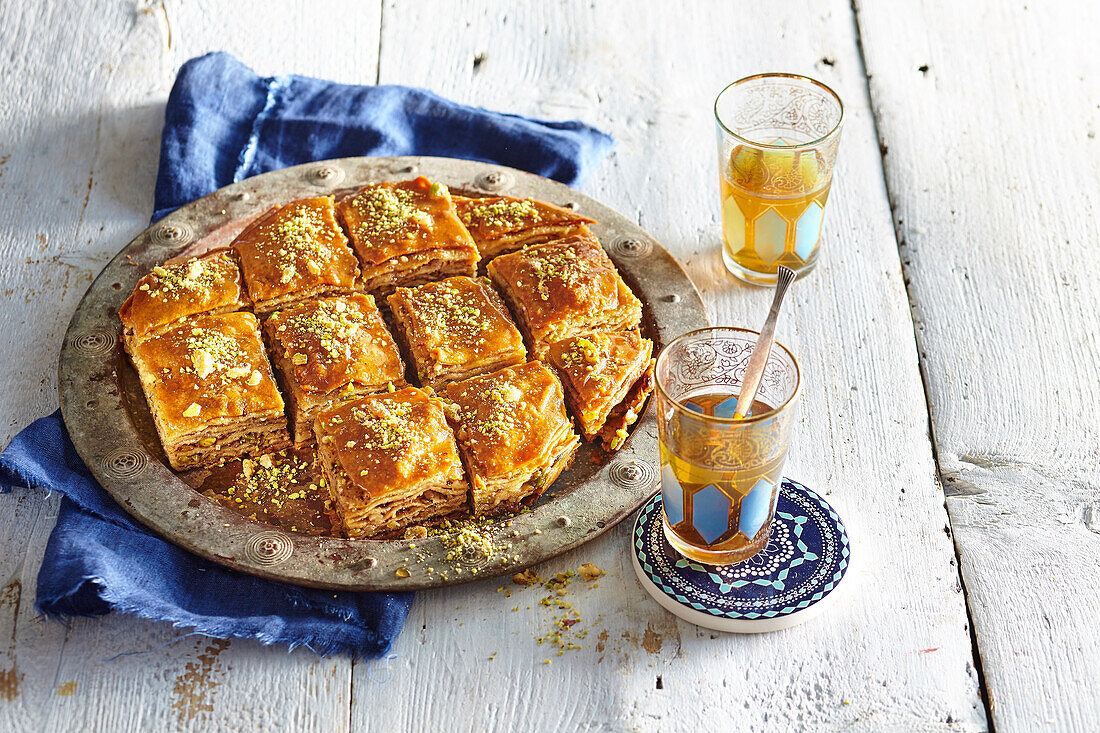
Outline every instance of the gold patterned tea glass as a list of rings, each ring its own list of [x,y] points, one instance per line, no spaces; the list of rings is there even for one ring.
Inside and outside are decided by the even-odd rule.
[[[775,284],[778,265],[786,265],[802,276],[813,270],[819,255],[819,243],[844,114],[842,101],[828,86],[807,77],[790,74],[769,73],[747,77],[727,86],[716,98],[715,113],[717,123],[724,264],[733,275],[752,284]]]
[[[671,545],[688,559],[718,565],[740,562],[756,554],[767,545],[800,390],[800,374],[797,362],[788,350],[776,341],[767,362],[751,412],[743,420],[732,419],[742,380],[758,334],[750,329],[715,327],[689,332],[668,344],[658,357],[656,369],[657,405],[661,463],[661,489],[664,508],[664,534]]]

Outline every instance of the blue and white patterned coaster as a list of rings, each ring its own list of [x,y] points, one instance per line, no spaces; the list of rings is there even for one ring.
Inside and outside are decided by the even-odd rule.
[[[644,505],[634,524],[634,566],[642,584],[663,607],[694,624],[713,629],[743,633],[766,632],[794,626],[819,613],[835,595],[850,566],[850,547],[846,526],[828,502],[803,485],[784,478],[768,545],[757,555],[741,563],[725,566],[706,565],[684,558],[669,545],[663,533],[661,497],[659,493]]]

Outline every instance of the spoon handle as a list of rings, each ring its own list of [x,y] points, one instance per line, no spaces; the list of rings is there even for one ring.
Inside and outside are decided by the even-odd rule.
[[[784,266],[779,266],[775,294],[765,323],[759,334],[757,341],[748,363],[735,409],[734,419],[743,419],[748,414],[755,399],[764,370],[774,342],[774,335],[778,314],[787,290],[796,277],[794,270]]]

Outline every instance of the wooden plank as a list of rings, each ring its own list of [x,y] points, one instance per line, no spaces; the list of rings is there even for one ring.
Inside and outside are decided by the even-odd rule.
[[[1100,582],[1095,570],[1100,542],[1100,450],[1097,324],[1100,320],[1100,264],[1095,253],[1100,234],[1100,144],[1097,140],[1100,63],[1094,37],[1100,14],[1097,3],[964,3],[926,0],[901,4],[859,3],[858,15],[888,182],[914,315],[942,479],[997,730],[1091,730],[1100,714],[1100,669],[1095,652]]]
[[[712,101],[723,83],[764,68],[808,72],[836,86],[848,104],[849,116],[825,239],[826,257],[813,276],[795,287],[780,337],[799,351],[806,376],[801,423],[787,473],[827,493],[853,525],[863,566],[853,579],[854,593],[822,619],[790,631],[750,638],[707,632],[677,621],[645,596],[629,566],[627,526],[542,568],[543,576],[592,561],[610,573],[592,590],[582,583],[565,596],[579,611],[589,635],[561,657],[534,639],[549,630],[555,616],[534,589],[507,595],[492,581],[422,595],[389,664],[355,665],[352,725],[368,729],[550,730],[711,729],[721,720],[741,730],[838,728],[975,731],[985,727],[965,610],[931,451],[912,331],[850,6],[842,2],[755,6],[650,4],[641,12],[635,2],[490,4],[429,1],[384,5],[380,81],[426,86],[462,102],[551,118],[581,118],[614,133],[621,145],[585,190],[636,218],[684,262],[718,323],[756,323],[764,314],[771,294],[735,284],[720,266]]]
[[[5,81],[0,108],[0,286],[6,307],[0,310],[0,348],[6,356],[0,378],[0,446],[29,421],[56,408],[55,364],[58,346],[72,311],[90,281],[106,260],[146,225],[151,209],[164,102],[178,66],[190,56],[227,48],[262,73],[297,72],[373,83],[377,68],[379,4],[299,3],[285,12],[273,12],[269,3],[253,0],[233,4],[232,13],[217,2],[122,4],[102,0],[74,6],[65,2],[0,4],[0,65]],[[6,510],[0,514],[0,640],[0,730],[274,729],[346,730],[348,722],[351,665],[347,659],[321,659],[307,651],[291,653],[250,642],[224,642],[186,634],[186,630],[119,615],[60,624],[38,618],[33,607],[35,578],[59,501],[31,491],[0,498]],[[338,14],[346,24],[329,21]]]

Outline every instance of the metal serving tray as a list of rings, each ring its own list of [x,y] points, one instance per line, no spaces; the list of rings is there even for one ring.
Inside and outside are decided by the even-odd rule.
[[[293,534],[250,520],[201,496],[167,465],[135,373],[120,345],[121,325],[116,313],[142,276],[164,260],[228,244],[246,223],[272,205],[312,195],[348,193],[371,181],[404,180],[421,174],[461,191],[531,197],[569,207],[600,222],[592,228],[644,306],[643,331],[659,347],[681,333],[708,325],[704,304],[680,265],[652,237],[622,215],[560,183],[514,169],[477,162],[429,157],[349,158],[305,164],[257,176],[226,187],[177,210],[137,236],[103,270],[89,288],[71,320],[59,359],[60,404],[73,444],[95,477],[124,508],[156,533],[199,556],[246,573],[305,586],[346,590],[418,590],[513,573],[577,547],[605,532],[637,509],[658,487],[657,429],[652,406],[634,427],[622,450],[610,455],[584,444],[572,468],[562,475],[531,510],[482,529],[506,550],[487,557],[445,535],[416,540],[415,552],[406,540],[355,540]],[[410,577],[398,577],[395,570],[406,567]]]

